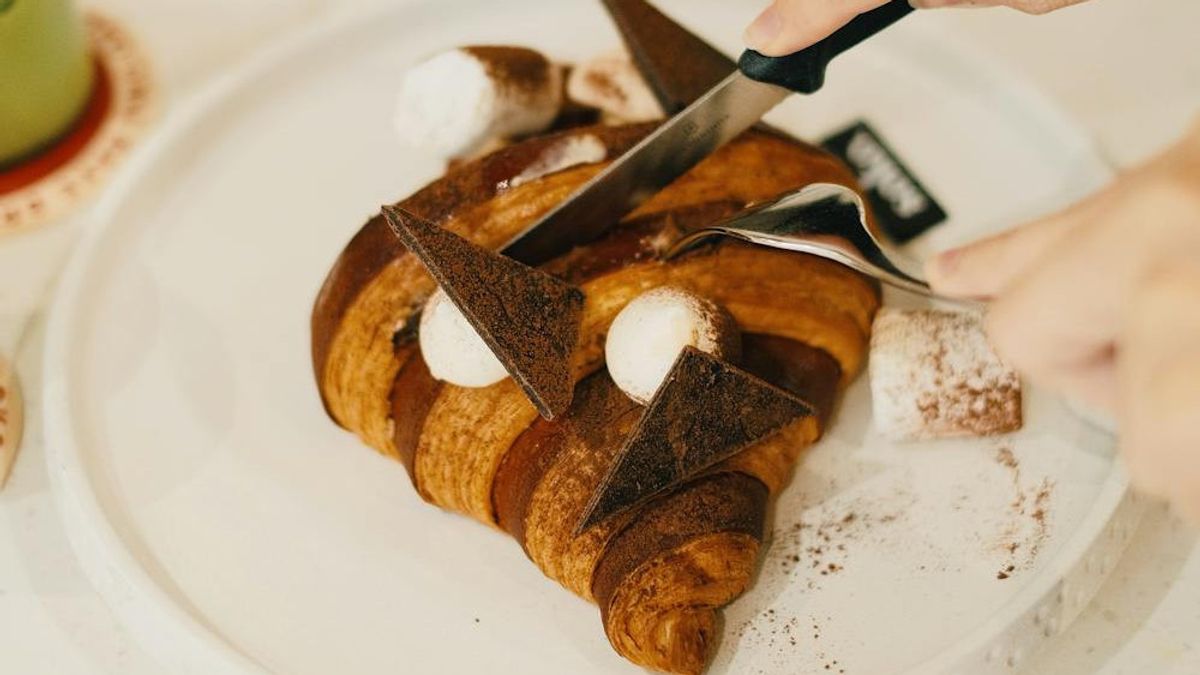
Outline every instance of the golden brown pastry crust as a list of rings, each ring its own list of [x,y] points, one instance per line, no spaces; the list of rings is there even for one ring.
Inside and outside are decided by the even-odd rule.
[[[365,224],[338,258],[317,297],[312,317],[312,355],[319,388],[328,413],[338,422],[384,454],[396,457],[388,398],[395,376],[412,351],[395,348],[391,337],[410,321],[435,286],[418,261],[400,246],[379,216]],[[575,167],[506,189],[499,188],[565,137],[589,134],[601,140],[613,158],[653,129],[653,123],[616,127],[585,127],[516,144],[460,167],[397,204],[483,246],[498,247],[542,215],[603,167],[603,163]],[[754,131],[730,143],[631,214],[630,219],[714,203],[747,203],[768,199],[784,191],[818,180],[854,185],[853,176],[833,157],[784,137]]]
[[[586,297],[573,366],[578,380],[602,367],[604,337],[610,324],[622,307],[644,290],[668,284],[686,288],[727,308],[745,332],[772,334],[797,340],[829,352],[840,363],[842,372],[857,373],[867,341],[874,289],[855,274],[834,263],[731,242],[675,263],[650,262],[629,266],[581,285]],[[463,512],[485,523],[495,524],[490,489],[501,460],[520,434],[531,425],[538,414],[513,381],[507,379],[489,388],[473,389],[444,385],[434,400],[416,451],[414,463],[416,483],[424,498],[444,508]]]
[[[313,364],[329,414],[378,450],[403,461],[423,499],[510,532],[547,576],[600,605],[608,637],[619,653],[640,665],[671,672],[699,672],[713,646],[717,609],[741,593],[752,577],[770,497],[786,484],[798,454],[819,437],[837,390],[861,369],[879,288],[853,272],[827,261],[725,241],[665,263],[657,255],[683,231],[705,225],[743,206],[819,180],[854,185],[850,174],[834,159],[806,145],[771,134],[752,131],[722,149],[634,213],[610,235],[545,266],[582,288],[586,297],[572,368],[577,384],[574,404],[561,421],[542,421],[512,379],[478,390],[434,382],[412,341],[412,317],[434,286],[413,256],[380,237],[381,223],[370,222],[341,256],[318,300],[313,319]],[[821,414],[798,421],[674,491],[580,534],[574,531],[585,506],[642,410],[615,387],[602,369],[604,336],[616,313],[641,292],[665,284],[681,286],[725,306],[746,334],[743,367],[806,398]],[[484,246],[499,246],[596,173],[600,164],[570,168],[498,194],[487,186],[517,172],[547,141],[537,138],[466,164],[401,204]],[[573,130],[600,135],[615,154],[647,132],[647,126]]]
[[[741,594],[750,581],[762,536],[769,493],[764,484],[741,473],[719,473],[702,478],[659,500],[612,540],[594,574],[594,590],[610,642],[624,656],[652,669],[688,673],[700,672],[715,641],[716,610]]]
[[[381,216],[374,217],[355,235],[333,266],[315,302],[311,325],[314,370],[325,407],[334,420],[386,455],[397,457],[392,437],[387,393],[398,370],[413,352],[393,349],[392,335],[412,318],[435,285],[416,259],[401,247]],[[504,243],[599,170],[600,165],[582,165],[506,190],[503,184],[520,173],[563,138],[588,133],[602,140],[612,157],[626,150],[654,126],[635,125],[624,127],[590,127],[532,139],[460,166],[397,204],[483,246],[496,247]]]

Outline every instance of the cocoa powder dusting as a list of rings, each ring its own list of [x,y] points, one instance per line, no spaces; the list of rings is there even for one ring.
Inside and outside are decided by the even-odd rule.
[[[994,542],[993,548],[1005,553],[1005,559],[996,575],[997,580],[1005,580],[1021,569],[1029,567],[1035,559],[1049,535],[1049,509],[1053,494],[1054,482],[1046,477],[1031,486],[1023,483],[1020,463],[1010,446],[1001,446],[996,450],[995,463],[1009,472],[1013,491],[1013,496],[1005,513],[998,540]]]
[[[860,506],[817,522],[800,520],[784,527],[778,527],[773,534],[772,547],[769,558],[778,558],[777,563],[784,571],[808,576],[806,584],[809,589],[819,590],[821,586],[819,577],[827,577],[838,574],[853,564],[850,554],[854,544],[871,536],[876,528],[892,523],[905,514],[901,505],[900,510],[877,513]]]
[[[403,209],[384,205],[383,212],[388,224],[407,249],[418,258],[503,364],[544,418],[552,419],[568,409],[574,390],[570,362],[579,329],[584,297],[579,289],[543,271],[529,267],[498,253],[485,249]]]
[[[583,531],[613,515],[629,509],[662,492],[674,488],[708,468],[753,444],[778,432],[796,420],[815,414],[815,410],[800,398],[726,362],[689,346],[685,348],[629,437],[589,505],[578,529]]]
[[[772,608],[763,611],[751,619],[744,622],[734,631],[734,635],[739,641],[750,640],[759,648],[776,648],[785,659],[788,653],[794,651],[807,636],[806,625],[811,624],[811,640],[820,640],[821,632],[820,625],[815,617],[809,616],[808,621],[802,622],[799,616],[785,617]],[[831,659],[822,651],[818,651],[817,657],[824,665],[824,669],[842,674],[846,673],[844,666],[836,659]],[[760,669],[759,674],[768,672]]]
[[[793,583],[802,583],[810,591],[820,591],[824,585],[853,565],[854,553],[857,548],[874,544],[889,525],[905,519],[912,503],[910,494],[898,494],[881,503],[874,500],[855,500],[837,511],[818,517],[776,524],[764,564],[781,567]],[[832,617],[793,613],[770,607],[738,624],[733,633],[739,643],[746,642],[755,649],[775,652],[777,670],[786,671],[795,666],[796,654],[802,652],[815,656],[817,665],[826,671],[842,674],[847,673],[845,664],[821,649],[826,627],[833,622]]]
[[[998,435],[1018,430],[1022,425],[1022,403],[1020,381],[1016,372],[1003,363],[990,347],[977,318],[971,315],[929,310],[892,310],[880,312],[872,339],[872,387],[877,399],[876,413],[889,436],[911,439]]]
[[[528,48],[511,46],[470,46],[461,48],[465,52],[473,56],[482,63],[491,77],[503,86],[519,90],[540,91],[552,75],[552,69],[556,67],[541,53]]]
[[[621,87],[617,85],[609,75],[605,73],[597,71],[590,71],[584,77],[588,84],[593,87],[605,97],[611,97],[623,103],[628,100],[628,95]]]
[[[970,319],[963,317],[942,318],[932,321],[933,342],[939,346],[929,354],[928,365],[935,374],[934,388],[923,393],[917,404],[926,425],[944,427],[950,430],[981,436],[1010,432],[1021,427],[1021,406],[1020,385],[1015,373],[996,369],[995,364],[978,365],[965,371],[953,363],[947,344],[959,341],[963,332],[970,329],[964,324]]]

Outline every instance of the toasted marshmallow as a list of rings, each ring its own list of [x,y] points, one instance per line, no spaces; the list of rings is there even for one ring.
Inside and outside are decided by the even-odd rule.
[[[582,64],[573,69],[567,79],[567,95],[571,100],[583,105],[599,109],[609,123],[643,122],[664,117],[663,109],[627,53],[620,51],[600,56]]]
[[[394,118],[396,131],[405,143],[451,157],[468,155],[492,140],[543,131],[554,121],[562,105],[562,69],[537,51],[516,47],[463,47],[441,53],[412,67],[402,80]]]
[[[438,289],[428,300],[423,310],[420,322],[418,340],[422,355],[431,374],[435,378],[458,386],[475,388],[491,386],[509,376],[506,369],[458,308],[442,290]]]
[[[662,287],[639,295],[623,308],[610,327],[605,346],[608,371],[615,384],[635,401],[645,404],[651,400],[685,347],[690,346],[718,357],[734,361],[741,357],[741,336],[734,319],[728,312],[711,301],[675,287]]]
[[[875,320],[871,345],[869,366],[875,423],[882,433],[893,440],[915,440],[965,436],[987,436],[1015,431],[1022,426],[1021,384],[1018,374],[996,355],[989,344],[977,314],[928,310],[883,309]]]

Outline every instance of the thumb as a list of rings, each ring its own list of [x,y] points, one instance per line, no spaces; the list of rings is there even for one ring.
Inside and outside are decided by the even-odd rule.
[[[744,40],[747,46],[767,56],[784,56],[808,47],[828,36],[859,14],[881,6],[889,0],[776,0],[746,29]]]

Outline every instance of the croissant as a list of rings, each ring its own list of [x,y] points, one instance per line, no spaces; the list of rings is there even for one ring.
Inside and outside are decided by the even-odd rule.
[[[786,483],[801,451],[821,435],[839,390],[860,370],[880,296],[877,286],[852,271],[824,260],[725,241],[667,262],[662,253],[682,233],[711,223],[750,204],[817,181],[854,185],[853,177],[836,159],[812,147],[766,131],[751,131],[734,140],[640,207],[602,238],[544,266],[579,287],[585,295],[578,341],[570,364],[577,388],[569,411],[552,421],[543,420],[511,378],[486,388],[467,389],[434,380],[415,345],[416,314],[436,285],[378,217],[365,224],[339,257],[317,298],[312,318],[313,363],[324,406],[333,419],[378,451],[402,462],[422,499],[510,533],[545,574],[578,595],[599,605],[606,635],[616,651],[634,663],[663,672],[702,672],[716,641],[717,611],[744,591],[755,571],[769,502]],[[615,387],[603,367],[605,332],[623,306],[643,291],[670,283],[725,306],[743,332],[742,368],[805,399],[818,414],[802,418],[674,490],[577,534],[576,524],[643,409]],[[654,125],[584,127],[525,141],[457,167],[398,205],[484,247],[500,247],[648,133]],[[563,149],[581,143],[603,146],[605,160],[563,167]]]

